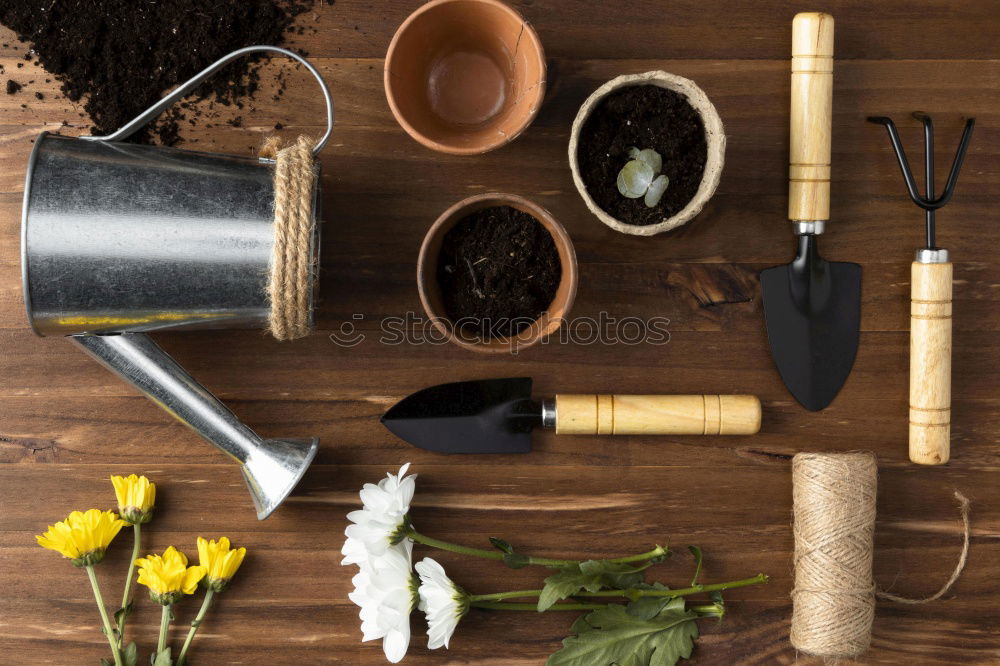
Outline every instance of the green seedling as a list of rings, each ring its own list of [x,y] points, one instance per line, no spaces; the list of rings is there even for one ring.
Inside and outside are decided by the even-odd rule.
[[[660,174],[662,167],[662,157],[654,149],[645,149],[641,150],[636,147],[630,147],[629,152],[630,160],[619,173],[617,179],[617,186],[620,193],[627,198],[636,198],[643,197],[646,207],[653,208],[658,204],[669,183],[667,176]]]

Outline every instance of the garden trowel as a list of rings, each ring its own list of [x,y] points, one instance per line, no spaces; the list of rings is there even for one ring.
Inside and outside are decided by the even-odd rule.
[[[861,267],[856,263],[828,262],[819,256],[818,239],[829,219],[833,46],[833,17],[822,13],[799,13],[793,20],[789,189],[789,218],[798,237],[798,254],[792,263],[764,270],[760,275],[767,332],[772,355],[784,382],[795,398],[808,410],[821,410],[832,402],[850,373],[857,351],[860,323]]]
[[[536,400],[531,397],[532,380],[528,378],[506,378],[443,384],[421,390],[403,399],[384,414],[381,421],[394,434],[420,448],[445,453],[526,453],[531,450],[530,431],[537,426],[554,428],[557,434],[623,435],[744,435],[759,432],[762,408],[758,399],[751,395],[557,395],[554,399]]]

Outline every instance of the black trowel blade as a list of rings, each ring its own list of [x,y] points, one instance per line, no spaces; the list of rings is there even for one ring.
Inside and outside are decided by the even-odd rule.
[[[530,430],[541,422],[541,409],[539,404],[531,399],[532,380],[528,378],[510,378],[442,384],[421,390],[403,399],[384,414],[381,421],[395,435],[420,448],[443,453],[528,453],[531,449]]]
[[[827,262],[814,255],[813,259],[806,263],[798,259],[792,264],[767,269],[760,274],[767,333],[772,356],[785,384],[794,397],[806,408],[813,411],[821,410],[831,403],[845,382],[853,366],[858,345],[860,325],[861,269],[857,263]]]

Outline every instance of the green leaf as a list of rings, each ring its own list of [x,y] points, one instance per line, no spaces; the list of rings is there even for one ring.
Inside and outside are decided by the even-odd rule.
[[[647,149],[641,150],[634,146],[628,149],[628,156],[633,160],[638,160],[644,162],[653,170],[654,174],[659,174],[662,169],[662,157],[658,152],[652,149]]]
[[[503,557],[503,562],[508,568],[515,569],[519,569],[528,566],[530,563],[530,559],[528,556],[515,553],[505,553]]]
[[[546,578],[544,587],[538,601],[538,612],[545,611],[558,601],[573,596],[581,591],[596,592],[602,589],[627,589],[641,583],[643,579],[642,572],[647,566],[634,567],[627,564],[611,562],[606,560],[590,560],[560,567],[558,572]]]
[[[495,537],[489,537],[489,540],[492,545],[499,550],[507,554],[513,554],[514,550],[512,546],[508,542],[503,539]]]
[[[101,666],[113,666],[113,661],[110,660],[106,658],[101,658]]]
[[[172,666],[171,653],[171,648],[168,646],[161,651],[151,655],[151,666]]]
[[[655,175],[652,168],[645,162],[638,160],[631,160],[620,171],[617,178],[617,186],[620,193],[627,198],[639,198],[645,194]]]
[[[638,618],[645,620],[651,619],[660,613],[663,609],[672,599],[669,597],[641,597],[629,603],[626,607],[626,612]],[[637,589],[658,590],[668,590],[668,587],[658,582],[651,584],[642,583],[635,586]]]
[[[586,616],[580,616],[574,622],[570,629],[570,633],[578,635],[594,629],[586,620]]]
[[[685,609],[683,598],[669,600],[656,615],[648,619],[642,619],[627,612],[625,606],[613,604],[585,615],[585,623],[590,629],[564,639],[563,648],[549,657],[546,666],[671,666],[681,659],[690,657],[698,630],[695,623],[696,615]]]
[[[689,551],[691,552],[695,559],[696,568],[690,585],[692,587],[696,585],[702,568],[703,556],[701,549],[696,546],[688,546]]]
[[[654,174],[659,174],[662,169],[662,157],[658,152],[652,149],[645,149],[638,152],[638,154],[632,159],[637,159],[647,164],[652,169]]]
[[[644,197],[644,204],[649,208],[653,208],[657,206],[661,199],[669,184],[669,178],[665,175],[659,175],[651,182],[646,191]]]
[[[130,601],[127,605],[115,611],[114,616],[115,626],[120,628],[131,614],[134,608],[134,603]]]
[[[130,642],[125,648],[122,653],[124,666],[136,666],[138,662],[138,656],[137,647],[135,642]]]

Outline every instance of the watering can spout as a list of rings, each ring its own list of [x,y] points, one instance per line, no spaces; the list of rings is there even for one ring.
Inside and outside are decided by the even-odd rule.
[[[190,375],[147,335],[140,333],[125,333],[114,335],[76,335],[70,336],[84,351],[104,366],[138,389],[174,417],[197,432],[240,464],[259,519],[264,519],[281,503],[297,484],[314,457],[318,446],[318,439],[263,439],[243,423],[214,396]]]
[[[252,498],[258,519],[262,520],[266,518],[276,509],[295,487],[315,456],[318,444],[318,438],[309,439],[267,439],[240,468]]]

